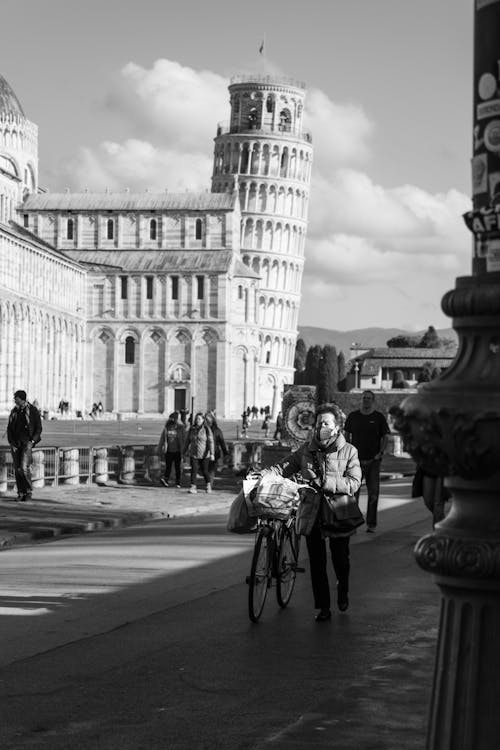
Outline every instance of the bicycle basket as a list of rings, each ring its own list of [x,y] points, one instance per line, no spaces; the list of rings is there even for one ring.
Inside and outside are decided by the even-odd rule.
[[[287,479],[272,477],[263,477],[256,490],[256,494],[253,503],[257,515],[264,517],[285,520],[288,518],[293,508],[297,506],[299,499],[299,488],[296,483]]]

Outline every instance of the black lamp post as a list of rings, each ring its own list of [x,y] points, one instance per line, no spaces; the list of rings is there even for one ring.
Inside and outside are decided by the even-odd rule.
[[[473,210],[464,217],[473,234],[472,276],[457,278],[455,289],[443,296],[442,309],[452,320],[460,341],[457,356],[451,367],[438,379],[420,386],[418,393],[405,400],[396,423],[412,455],[430,473],[448,477],[445,481],[453,496],[449,516],[436,525],[434,532],[418,541],[415,552],[418,563],[433,575],[443,595],[427,746],[428,750],[490,750],[500,746],[500,321],[500,0],[474,0],[475,27],[474,78],[474,119],[472,173]]]

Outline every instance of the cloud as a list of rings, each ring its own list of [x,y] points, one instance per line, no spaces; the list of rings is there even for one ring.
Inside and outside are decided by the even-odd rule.
[[[167,189],[176,192],[187,190],[195,190],[202,191],[208,188],[211,165],[211,159],[207,154],[157,147],[148,142],[135,139],[129,139],[122,143],[106,141],[101,144],[96,151],[88,148],[82,148],[74,160],[67,164],[68,180],[76,190],[87,186],[90,190],[101,191],[107,188],[118,190],[128,187],[133,191],[141,191],[149,189],[155,192],[161,192]]]
[[[373,289],[384,297],[384,288],[389,290],[378,310],[391,314],[389,303],[401,306],[403,300],[424,318],[435,305],[429,297],[441,280],[466,271],[470,249],[470,239],[460,216],[471,207],[469,198],[452,188],[444,193],[434,194],[411,184],[388,188],[379,184],[368,174],[376,127],[361,106],[352,103],[340,104],[333,101],[321,90],[313,88],[306,95],[305,125],[313,134],[314,157],[303,295],[303,309],[309,321],[316,316],[315,324],[320,325],[320,306],[328,299],[344,304],[348,293],[359,299],[359,289],[363,290],[363,299],[369,306]],[[97,148],[83,147],[59,172],[55,181],[76,189],[86,186],[91,190],[116,189],[145,190],[209,190],[212,165],[213,141],[218,121],[229,118],[228,80],[207,70],[198,71],[170,60],[157,60],[150,69],[129,62],[123,69],[105,100],[105,110],[113,115],[127,134],[127,138],[103,141]],[[367,321],[382,324],[375,309]]]

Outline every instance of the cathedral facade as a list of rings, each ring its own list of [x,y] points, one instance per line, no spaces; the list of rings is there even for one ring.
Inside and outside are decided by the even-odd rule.
[[[230,84],[231,119],[217,128],[211,191],[202,193],[48,193],[38,189],[37,127],[27,121],[13,90],[0,77],[0,212],[0,411],[6,410],[13,390],[23,386],[45,409],[55,409],[60,399],[69,400],[73,409],[87,410],[99,400],[106,411],[116,413],[166,414],[175,409],[214,410],[221,416],[239,416],[246,406],[270,406],[273,414],[279,410],[283,385],[292,382],[312,158],[311,138],[302,129],[304,84],[268,76],[236,77]]]

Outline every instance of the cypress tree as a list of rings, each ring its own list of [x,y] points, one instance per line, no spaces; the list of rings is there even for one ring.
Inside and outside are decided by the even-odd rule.
[[[337,354],[335,346],[327,345],[323,348],[319,368],[317,387],[317,399],[318,403],[329,402],[333,400],[337,389],[338,373]]]
[[[318,385],[319,366],[321,358],[321,348],[318,344],[308,348],[306,359],[306,367],[305,365],[303,384]]]
[[[304,372],[306,365],[307,348],[303,339],[299,338],[297,341],[296,345],[294,361],[295,372],[294,377],[294,384],[302,384],[303,382]]]
[[[338,390],[344,392],[346,391],[346,365],[344,352],[340,351],[338,355],[337,363],[338,369]]]

